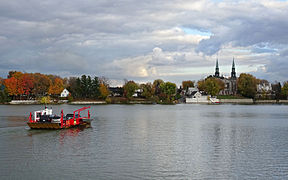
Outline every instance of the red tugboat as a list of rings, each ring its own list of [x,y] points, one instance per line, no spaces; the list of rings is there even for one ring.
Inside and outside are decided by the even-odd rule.
[[[46,106],[44,110],[36,111],[35,111],[33,115],[32,115],[31,111],[30,113],[28,125],[31,129],[62,129],[74,127],[91,127],[91,123],[92,119],[90,119],[90,113],[88,109],[88,114],[85,118],[85,116],[81,116],[80,113],[85,110],[90,108],[90,106],[88,107],[84,107],[74,111],[73,114],[70,114],[64,115],[62,108],[61,114],[60,116],[54,115],[52,113],[52,109],[48,109]]]

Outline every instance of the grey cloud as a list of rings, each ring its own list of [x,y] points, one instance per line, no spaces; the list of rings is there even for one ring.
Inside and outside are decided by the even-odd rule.
[[[229,44],[229,43],[235,46],[241,46],[243,47],[250,46],[262,43],[265,43],[272,46],[276,44],[285,44],[287,47],[288,38],[288,34],[285,32],[288,27],[288,23],[285,17],[288,17],[288,8],[287,4],[279,9],[262,5],[264,4],[247,1],[245,2],[241,2],[228,4],[222,8],[215,8],[213,13],[206,12],[208,16],[216,12],[219,16],[217,18],[213,17],[205,17],[209,20],[213,22],[209,23],[209,28],[214,35],[209,38],[211,39],[203,40],[199,43],[197,50],[209,55],[213,54],[220,50],[221,46]],[[208,7],[208,11],[212,7]]]
[[[284,6],[275,7],[254,1],[231,2],[227,1],[219,3],[207,0],[203,1],[168,0],[149,0],[145,1],[125,0],[121,1],[107,0],[62,1],[56,0],[42,1],[34,0],[26,1],[15,0],[11,1],[1,1],[0,6],[0,74],[5,74],[6,69],[26,70],[56,73],[64,72],[68,74],[95,73],[108,76],[121,76],[125,79],[125,74],[120,74],[103,69],[103,65],[108,68],[114,60],[150,55],[152,48],[158,47],[162,49],[164,53],[172,56],[173,61],[154,61],[147,64],[150,69],[157,66],[168,66],[172,68],[178,66],[195,66],[199,67],[207,65],[205,55],[213,55],[227,45],[232,46],[252,47],[264,43],[267,47],[254,48],[251,53],[275,53],[268,52],[268,48],[282,50],[287,48],[288,36],[286,32],[288,25],[286,18],[288,14],[287,2]],[[198,45],[198,41],[191,41],[192,38],[183,32],[176,32],[162,34],[157,32],[170,30],[176,27],[185,27],[213,33],[209,39],[203,39]],[[36,61],[47,62],[47,65],[33,66]],[[194,51],[194,49],[198,52],[202,52],[201,55],[189,55],[189,51]],[[255,62],[248,60],[244,63],[250,64]],[[88,65],[79,64],[80,60]]]

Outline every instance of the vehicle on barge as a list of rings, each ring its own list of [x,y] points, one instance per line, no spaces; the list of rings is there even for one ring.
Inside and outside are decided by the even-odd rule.
[[[50,109],[46,107],[45,108],[44,110],[35,111],[34,113],[30,112],[29,121],[27,122],[28,126],[32,129],[63,129],[75,127],[91,127],[91,123],[92,119],[90,119],[90,114],[89,110],[87,112],[87,116],[82,116],[79,114],[85,110],[86,110],[90,108],[90,106],[88,107],[84,107],[74,111],[73,114],[68,114],[64,115],[63,110],[62,108],[60,116],[54,115],[52,113],[52,108]]]

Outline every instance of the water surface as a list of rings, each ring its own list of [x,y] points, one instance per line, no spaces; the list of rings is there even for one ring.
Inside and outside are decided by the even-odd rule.
[[[196,105],[99,105],[91,107],[91,113],[94,119],[92,124],[93,128],[83,129],[51,130],[30,130],[26,123],[28,112],[44,108],[37,105],[0,105],[0,169],[1,179],[140,179],[288,179],[288,106],[276,105]],[[83,106],[69,105],[52,106],[54,113],[60,113],[62,108],[67,113]]]

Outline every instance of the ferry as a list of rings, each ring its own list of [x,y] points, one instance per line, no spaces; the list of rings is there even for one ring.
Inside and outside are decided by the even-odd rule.
[[[53,115],[52,110],[52,108],[50,109],[46,107],[45,108],[44,110],[34,111],[33,114],[30,111],[29,119],[27,123],[30,128],[33,129],[63,129],[75,127],[91,127],[91,121],[94,119],[90,119],[90,113],[88,109],[87,114],[87,116],[83,115],[82,117],[81,112],[90,108],[90,106],[88,107],[84,107],[74,111],[73,114],[68,114],[64,115],[63,110],[62,108],[60,116],[56,115]]]

